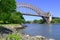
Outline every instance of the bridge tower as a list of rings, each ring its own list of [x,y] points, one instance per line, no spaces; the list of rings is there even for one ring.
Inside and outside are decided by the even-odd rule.
[[[45,23],[46,22],[47,24],[51,23],[52,19],[52,15],[51,12],[48,12],[47,15],[49,17],[42,17]]]

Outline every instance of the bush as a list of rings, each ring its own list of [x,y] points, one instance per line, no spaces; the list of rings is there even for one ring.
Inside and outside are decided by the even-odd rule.
[[[21,37],[17,34],[11,34],[7,36],[6,39],[7,40],[21,40]]]

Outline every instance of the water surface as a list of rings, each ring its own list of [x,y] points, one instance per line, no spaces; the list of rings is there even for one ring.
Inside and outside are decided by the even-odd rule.
[[[29,26],[24,29],[18,31],[21,33],[22,32],[23,33],[34,36],[39,35],[44,36],[48,38],[52,38],[56,40],[60,40],[60,24],[25,24],[25,25]]]

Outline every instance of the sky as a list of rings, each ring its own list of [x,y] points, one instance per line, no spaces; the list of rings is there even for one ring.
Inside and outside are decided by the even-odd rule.
[[[43,11],[47,12],[51,11],[52,15],[52,16],[56,17],[60,17],[60,0],[16,0],[17,4],[19,2],[27,3],[32,5],[38,8],[43,10]],[[36,13],[32,10],[27,8],[18,8],[18,6],[16,10],[20,12],[24,12],[27,13],[25,12],[31,13]],[[37,20],[41,19],[41,17],[31,16],[24,16],[24,17],[26,21],[35,20],[36,19]],[[32,11],[33,11],[34,12],[32,12]]]

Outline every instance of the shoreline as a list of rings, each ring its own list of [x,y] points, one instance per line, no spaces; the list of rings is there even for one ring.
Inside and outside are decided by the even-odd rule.
[[[18,33],[16,32],[16,28],[19,29],[21,29],[18,27],[24,27],[21,25],[14,25],[16,26],[12,25],[14,26],[10,25],[1,25],[4,27],[14,31],[12,34],[16,34],[15,33],[22,37],[22,40],[55,40],[50,38],[49,39],[43,36],[38,36],[40,35],[33,36],[25,34]],[[5,40],[4,36],[7,36],[4,34],[0,35],[2,36],[3,35],[2,39],[3,37]],[[8,35],[10,34],[6,34]]]
[[[37,36],[39,35],[35,36],[32,36],[24,34],[14,33],[12,34],[17,34],[20,38],[21,36],[21,40],[54,40],[56,39],[48,38],[47,38],[43,36]],[[7,39],[7,36],[11,35],[9,34],[4,35],[6,34],[2,35],[4,36],[0,36],[0,38],[4,39],[2,40],[7,40],[5,39],[10,40],[9,36]],[[12,39],[14,39],[13,37]]]

